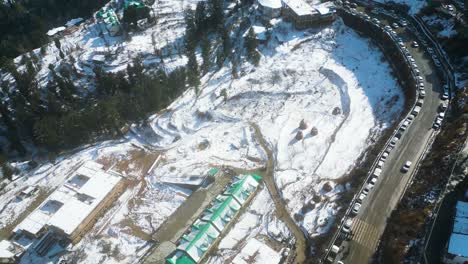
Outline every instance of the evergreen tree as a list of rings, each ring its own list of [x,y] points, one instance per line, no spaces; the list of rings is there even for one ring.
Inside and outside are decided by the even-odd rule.
[[[203,37],[202,39],[201,46],[201,54],[203,61],[202,67],[202,72],[205,73],[209,70],[210,66],[211,66],[210,55],[211,50],[210,43],[207,37]]]
[[[258,47],[258,42],[256,38],[255,31],[254,33],[253,28],[250,28],[245,40],[245,45],[246,47],[249,60],[256,66],[258,66],[260,59],[260,55],[257,49]]]
[[[196,88],[200,85],[198,65],[194,51],[189,51],[188,57],[187,70],[187,74],[188,84]]]

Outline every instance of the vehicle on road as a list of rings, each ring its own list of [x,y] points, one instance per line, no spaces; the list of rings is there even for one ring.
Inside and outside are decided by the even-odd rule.
[[[368,193],[373,189],[374,185],[375,184],[368,183],[364,189],[363,192],[366,191],[364,192]]]
[[[402,166],[401,171],[404,173],[408,172],[412,164],[412,162],[410,161],[406,161],[404,165]]]
[[[436,131],[437,130],[441,127],[442,121],[443,120],[437,117],[433,125],[433,127]]]
[[[419,106],[415,106],[412,112],[413,115],[417,116],[419,113],[421,109],[421,107]],[[420,94],[422,93],[421,91]]]
[[[342,231],[347,234],[351,232],[351,228],[353,221],[353,219],[351,218],[347,218],[349,219],[346,219],[343,225]]]
[[[386,151],[382,154],[381,159],[383,161],[385,161],[387,158],[389,154],[390,153]]]
[[[415,104],[418,106],[422,106],[424,102],[424,100],[422,99],[418,99],[417,103]]]
[[[418,48],[419,46],[418,42],[414,41],[413,41],[411,45],[413,48]]]
[[[426,91],[422,90],[419,92],[419,98],[424,98],[426,93],[424,92]]]
[[[352,213],[355,215],[357,215],[362,205],[361,203],[357,202],[355,202],[352,209]]]
[[[441,103],[438,108],[439,108],[440,113],[441,112],[445,112],[447,108],[447,105],[443,103]]]
[[[411,114],[410,114],[407,119],[413,121],[415,119],[415,115]]]
[[[367,194],[366,194],[362,192],[361,192],[358,197],[357,200],[358,201],[362,203],[363,201],[367,196]]]
[[[446,100],[450,97],[449,96],[448,92],[444,92],[441,96],[441,99],[445,101]]]
[[[400,128],[401,131],[406,131],[406,130],[410,124],[410,120],[406,120],[406,122],[405,120]]]

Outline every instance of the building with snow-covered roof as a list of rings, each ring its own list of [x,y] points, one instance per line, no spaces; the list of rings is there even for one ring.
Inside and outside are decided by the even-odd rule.
[[[444,257],[444,263],[450,264],[467,263],[468,261],[468,202],[462,201],[458,201],[456,205],[456,211],[452,233],[451,233],[447,247],[447,251]]]
[[[240,177],[236,177],[232,183],[228,185],[225,191],[214,199],[190,228],[179,240],[177,248],[166,260],[166,264],[192,264],[199,263],[205,256],[211,247],[228,227],[241,209],[253,195],[259,184],[261,177],[257,175],[245,175]]]
[[[278,17],[281,15],[281,9],[282,7],[281,0],[257,0],[258,5],[258,9],[259,11],[265,19],[270,19]]]
[[[116,199],[121,192],[124,184],[120,175],[111,171],[105,171],[102,165],[91,161],[85,163],[74,172],[67,180],[64,184],[57,189],[40,205],[34,211],[15,227],[14,232],[16,241],[25,236],[32,239],[42,239],[46,233],[53,233],[53,236],[62,237],[73,243],[78,242],[81,238],[93,224],[101,213]]]
[[[335,18],[335,11],[327,7],[319,5],[313,7],[303,0],[282,0],[282,8],[283,15],[285,19],[293,22],[298,29],[302,29],[323,23],[332,22]]]

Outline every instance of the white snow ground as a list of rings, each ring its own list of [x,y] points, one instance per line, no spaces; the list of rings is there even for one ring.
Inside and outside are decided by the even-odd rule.
[[[247,140],[250,136],[236,131],[251,131],[249,122],[254,122],[259,125],[275,155],[275,178],[292,214],[303,214],[304,220],[299,221],[312,235],[326,232],[337,209],[334,202],[344,187],[333,182],[350,170],[358,157],[370,143],[370,137],[375,137],[398,117],[403,105],[403,95],[397,83],[391,76],[390,66],[383,61],[383,54],[340,22],[336,22],[333,26],[314,31],[302,32],[293,30],[288,23],[278,22],[273,33],[275,40],[270,41],[269,46],[262,49],[263,56],[259,67],[254,68],[247,64],[242,65],[240,78],[232,80],[229,68],[224,68],[209,79],[204,78],[202,91],[195,102],[193,91],[189,91],[171,105],[166,113],[151,117],[151,125],[154,135],[150,137],[145,130],[146,139],[156,146],[168,150],[169,162],[162,167],[161,174],[167,174],[176,170],[179,182],[190,183],[192,175],[190,171],[205,170],[213,164],[254,167],[255,163],[249,163],[245,152],[265,160],[263,156],[255,151],[258,147],[255,142]],[[299,123],[303,119],[310,125],[304,132],[304,140],[294,140]],[[232,135],[239,135],[244,142],[244,147],[232,147]],[[210,146],[208,150],[200,151],[193,146],[202,139]],[[226,103],[219,95],[221,89],[226,89],[228,97]],[[312,211],[302,212],[302,206],[314,203]],[[326,181],[334,190],[328,193],[322,188]],[[309,132],[312,127],[317,127],[319,135],[311,136]],[[321,197],[321,202],[310,201],[315,194]],[[335,115],[331,112],[336,107],[340,108],[340,114]],[[241,156],[234,155],[226,149],[238,151]],[[199,157],[210,162],[206,164],[199,163]]]
[[[174,102],[163,114],[150,117],[150,127],[136,131],[139,139],[121,143],[107,142],[65,158],[55,165],[47,164],[7,188],[0,200],[0,224],[6,225],[23,211],[32,200],[12,201],[16,192],[27,186],[36,184],[46,190],[60,184],[66,178],[66,171],[81,160],[92,159],[113,151],[124,155],[132,143],[149,142],[165,153],[160,166],[145,178],[146,187],[142,187],[142,183],[129,189],[121,198],[117,206],[101,219],[91,233],[66,256],[74,256],[84,263],[129,263],[135,261],[149,247],[147,242],[131,234],[122,221],[131,218],[146,234],[158,227],[184,200],[189,191],[166,186],[163,182],[175,178],[177,182],[188,183],[211,167],[225,165],[249,169],[264,167],[266,156],[255,137],[251,123],[258,124],[274,155],[275,179],[292,215],[313,236],[326,233],[338,208],[335,201],[346,188],[336,182],[350,170],[360,155],[382,131],[398,118],[403,106],[403,95],[381,53],[375,47],[338,21],[331,26],[307,31],[295,31],[291,25],[280,20],[273,23],[274,27],[268,46],[261,46],[262,60],[256,69],[247,62],[240,66],[238,79],[232,79],[229,64],[215,74],[203,77],[201,93],[196,100],[193,90],[188,91]],[[265,188],[258,194],[251,206],[220,244],[220,249],[212,259],[212,263],[217,263],[224,257],[236,257],[242,250],[242,245],[265,234],[271,239],[286,242],[290,236],[285,226],[277,220],[271,210],[273,204]],[[183,34],[181,9],[186,3],[195,4],[196,0],[178,2],[167,0],[156,1],[158,13],[165,13],[160,25],[139,34],[123,46],[116,38],[106,37],[115,55],[104,64],[107,70],[123,69],[130,58],[142,53],[152,53],[151,35],[161,36],[171,42]],[[95,24],[87,24],[82,30],[65,38],[61,45],[77,59],[76,67],[90,74],[93,56],[105,50],[104,41],[98,37]],[[61,60],[53,44],[48,47],[48,55],[43,60],[44,68]],[[302,118],[309,124],[300,141],[294,139]],[[169,68],[183,64],[186,60],[173,55],[171,60],[165,60]],[[134,196],[145,201],[133,207],[127,206]],[[49,74],[44,70],[39,73],[40,79],[45,80]],[[312,136],[309,132],[312,127],[318,128],[318,135]],[[226,89],[228,95],[226,102],[221,95],[221,89]],[[155,43],[159,47],[165,46],[166,41]],[[335,108],[339,108],[339,114],[332,113]],[[147,60],[154,59],[154,55],[148,55]]]

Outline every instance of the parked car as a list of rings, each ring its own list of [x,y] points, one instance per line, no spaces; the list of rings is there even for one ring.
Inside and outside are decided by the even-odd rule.
[[[444,92],[441,96],[441,99],[445,101],[446,100],[450,97],[449,96],[448,92]]]
[[[371,183],[375,185],[378,180],[378,178],[377,177],[373,177],[370,179],[370,183]]]
[[[422,106],[424,102],[424,100],[422,99],[418,99],[418,101],[416,103],[417,106]]]
[[[443,120],[445,116],[445,112],[439,112],[437,117]]]
[[[413,41],[411,45],[413,48],[418,48],[419,46],[419,44],[415,41]]]
[[[437,67],[441,67],[441,64],[439,60],[438,59],[434,59],[434,63]]]
[[[390,31],[391,29],[392,28],[388,25],[387,24],[384,28],[385,30]]]
[[[393,146],[395,146],[399,139],[397,137],[393,137],[391,141],[390,140],[390,145]]]
[[[418,115],[421,109],[421,107],[419,106],[415,106],[412,112],[412,115],[413,113],[416,117]]]
[[[342,231],[347,234],[351,232],[351,228],[353,221],[353,219],[351,218],[347,218],[349,219],[346,219],[343,225],[343,227]]]
[[[383,169],[382,168],[384,164],[384,161],[380,160],[379,160],[377,164],[377,168]]]
[[[352,209],[352,213],[355,215],[357,215],[362,205],[361,203],[357,202],[355,202]]]
[[[427,48],[427,50],[430,54],[434,53],[434,52],[433,48],[429,48],[431,47]]]
[[[364,189],[363,192],[364,190],[367,194],[368,193],[373,189],[374,185],[370,183],[368,183]]]
[[[439,111],[441,112],[445,112],[447,108],[447,105],[443,103],[442,102],[439,106]]]
[[[424,92],[426,91],[422,90],[419,92],[419,98],[424,98],[426,93]]]
[[[402,21],[401,19],[399,23],[402,27],[406,27],[408,24],[406,20],[402,19]]]
[[[402,166],[401,171],[404,173],[408,172],[412,164],[412,162],[410,161],[406,161],[404,165]]]
[[[365,199],[367,195],[362,192],[361,192],[358,197],[357,200],[358,201],[362,203],[364,199]]]
[[[433,128],[436,130],[440,128],[442,123],[442,119],[438,118],[437,117],[433,125]]]
[[[391,24],[394,29],[400,28],[399,27],[397,23],[393,23]]]

